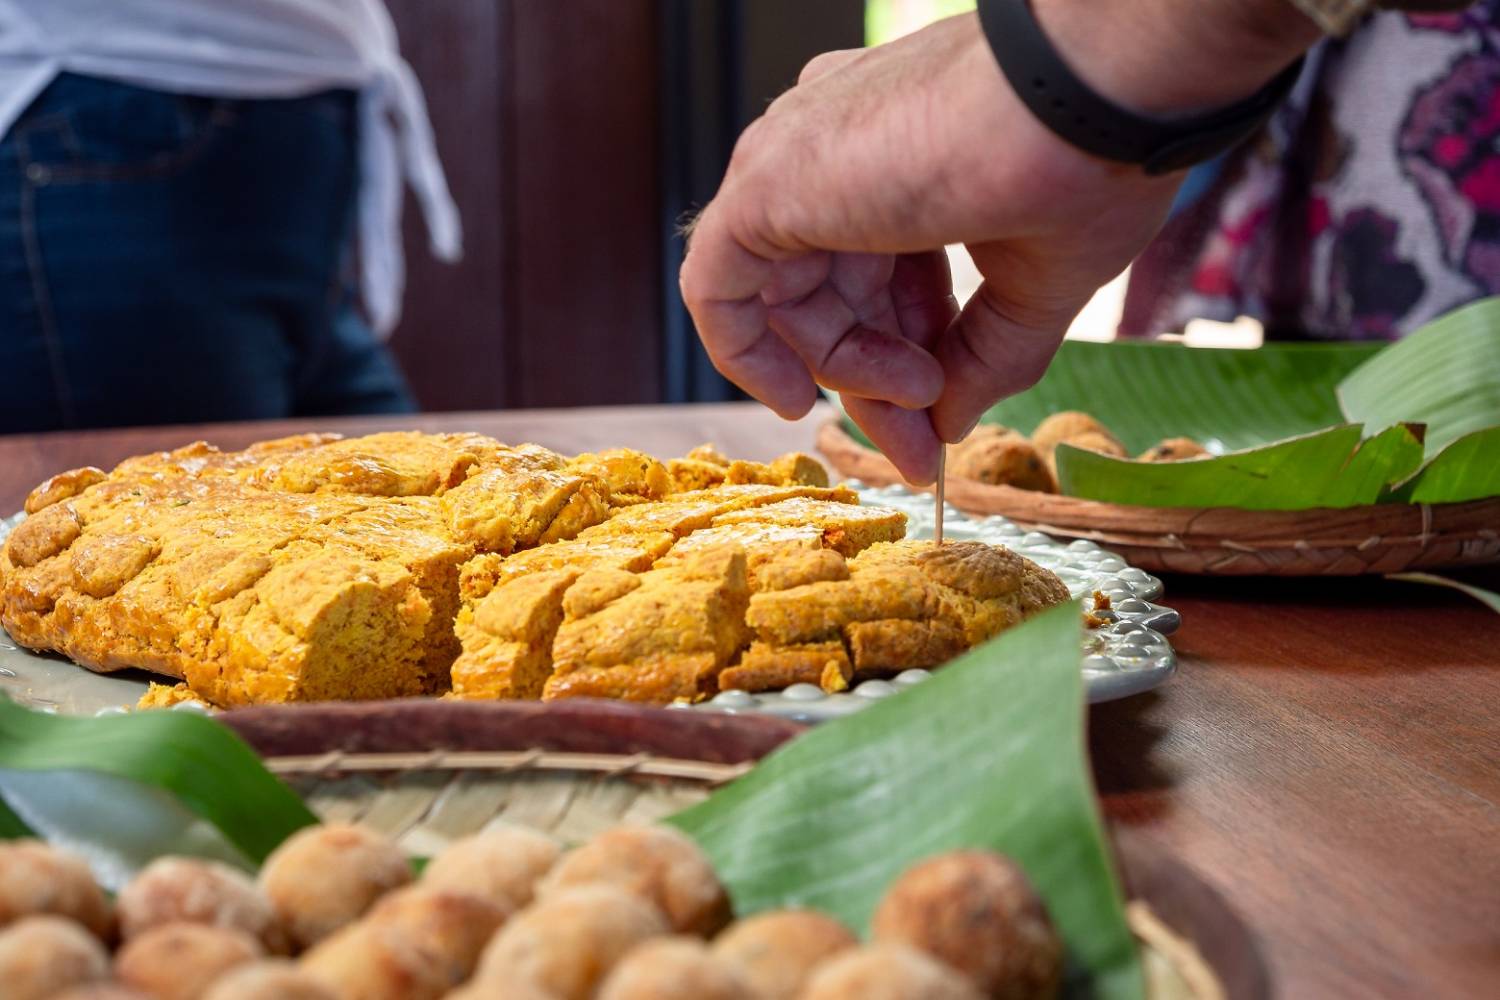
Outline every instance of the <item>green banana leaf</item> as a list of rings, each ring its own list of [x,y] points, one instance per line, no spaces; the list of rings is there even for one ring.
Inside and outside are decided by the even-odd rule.
[[[1500,296],[1471,304],[1434,321],[1396,344],[1268,344],[1255,350],[1189,348],[1179,344],[1066,342],[1038,385],[989,409],[983,419],[1030,433],[1048,414],[1079,409],[1094,415],[1135,455],[1165,438],[1187,436],[1205,443],[1219,458],[1154,466],[1059,448],[1058,473],[1063,492],[1106,502],[1137,505],[1287,510],[1394,502],[1444,503],[1500,496]],[[1421,443],[1414,457],[1405,432],[1383,433],[1404,423]],[[1371,440],[1364,444],[1349,441],[1349,424],[1359,425]]]
[[[1419,422],[1427,425],[1426,456],[1429,460],[1462,437],[1500,426],[1500,297],[1482,300],[1441,317],[1386,348],[1341,381],[1335,393],[1347,420],[1365,423],[1369,434],[1399,422]]]
[[[742,914],[791,905],[821,908],[862,930],[891,880],[916,860],[946,849],[973,847],[998,849],[1022,864],[1046,902],[1070,953],[1070,996],[1141,998],[1142,979],[1100,825],[1085,754],[1082,680],[1077,665],[1079,608],[1071,604],[1046,613],[965,655],[914,689],[818,728],[768,757],[750,774],[671,820],[706,848]]]
[[[1116,458],[1066,445],[1057,448],[1057,469],[1062,492],[1087,499],[1144,506],[1197,507],[1232,507],[1251,510],[1274,510],[1353,507],[1376,503],[1386,496],[1391,486],[1409,477],[1421,465],[1423,449],[1420,437],[1407,425],[1393,426],[1372,438],[1363,438],[1360,425],[1349,424],[1255,448],[1203,459],[1173,463],[1150,463]]]
[[[0,798],[0,839],[12,839],[29,837],[33,834],[30,829],[9,807],[4,801]]]
[[[1398,498],[1415,503],[1458,502],[1500,496],[1500,426],[1466,434],[1449,444],[1440,451],[1398,491]]]
[[[228,729],[203,716],[179,711],[148,711],[108,717],[70,717],[30,711],[0,696],[0,772],[45,773],[58,790],[65,790],[72,775],[83,772],[80,787],[99,788],[99,775],[127,781],[110,785],[126,796],[130,784],[166,793],[192,814],[208,822],[251,863],[259,863],[292,832],[317,820],[289,788],[267,772],[253,751]],[[23,801],[0,805],[0,836],[25,834]],[[90,833],[107,846],[113,831],[98,821]],[[35,793],[37,782],[24,783]]]
[[[1399,499],[1427,503],[1456,502],[1500,495],[1500,298],[1489,298],[1447,314],[1386,349],[1344,378],[1336,392],[1347,419],[1364,423],[1369,434],[1400,421],[1426,424],[1425,465],[1400,491]]]
[[[1032,389],[998,403],[985,414],[984,422],[1004,424],[1029,435],[1044,418],[1063,409],[1090,412],[1115,434],[1133,456],[1166,438],[1183,436],[1221,444],[1225,450],[1253,447],[1347,422],[1333,393],[1340,380],[1376,354],[1379,344],[1268,344],[1256,350],[1192,348],[1180,344],[1124,341],[1105,343],[1066,341],[1042,379]]]

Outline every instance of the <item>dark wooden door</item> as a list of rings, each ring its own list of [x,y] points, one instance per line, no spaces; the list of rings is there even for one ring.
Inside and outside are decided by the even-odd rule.
[[[404,319],[392,342],[424,408],[440,410],[656,401],[661,395],[661,268],[656,229],[658,198],[656,6],[653,0],[389,0],[405,54],[424,84],[441,155],[465,226],[465,260],[454,267],[435,262],[427,255],[425,230],[409,199],[406,234],[409,277]]]
[[[387,0],[407,58],[423,84],[447,176],[463,218],[466,258],[454,267],[431,260],[417,207],[408,199],[406,229],[408,280],[404,318],[392,342],[424,409],[449,410],[724,398],[731,393],[707,365],[676,295],[677,219],[712,194],[738,131],[820,50],[860,44],[863,0],[829,0],[813,5],[797,0]]]

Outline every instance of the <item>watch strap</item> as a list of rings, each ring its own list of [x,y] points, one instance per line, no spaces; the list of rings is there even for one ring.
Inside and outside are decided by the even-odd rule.
[[[1263,124],[1294,86],[1303,62],[1299,59],[1253,95],[1230,106],[1207,113],[1183,117],[1159,118],[1130,111],[1096,92],[1075,74],[1051,43],[1034,16],[1029,0],[978,0],[980,22],[1000,68],[1017,95],[1044,125],[1074,146],[1101,158],[1142,166],[1148,174],[1169,173],[1212,158],[1240,143]]]

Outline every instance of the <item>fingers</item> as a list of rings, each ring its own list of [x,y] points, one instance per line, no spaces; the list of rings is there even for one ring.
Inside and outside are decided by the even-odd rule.
[[[817,55],[805,65],[798,78],[798,85],[810,82],[837,70],[858,58],[866,50],[860,49],[847,49],[830,51]]]
[[[958,442],[971,430],[985,410],[999,400],[1030,387],[1040,378],[1057,350],[1069,323],[1083,302],[1070,308],[1049,311],[1024,324],[1013,320],[1004,302],[988,281],[964,307],[958,320],[940,337],[935,353],[944,373],[945,385],[942,397],[932,408],[932,422],[938,436],[946,442]]]
[[[892,462],[909,483],[920,486],[932,483],[936,479],[938,451],[940,443],[929,418],[929,411],[904,409],[891,404],[853,395],[840,397],[846,412]]]
[[[909,409],[930,407],[942,390],[942,371],[929,352],[903,336],[891,295],[892,257],[873,254],[819,255],[818,267],[791,261],[792,268],[778,265],[778,276],[765,296],[773,302],[768,315],[769,326],[797,353],[819,384],[840,391],[888,401]]]
[[[787,419],[803,416],[816,401],[816,388],[802,360],[768,327],[768,310],[760,294],[773,275],[773,264],[741,247],[725,225],[712,203],[698,219],[679,278],[680,290],[711,361],[724,376]]]
[[[943,389],[943,372],[934,357],[900,335],[861,326],[833,290],[822,287],[794,310],[772,310],[770,324],[802,361],[818,383],[828,388],[884,400],[908,409],[923,409],[935,403]]]
[[[946,250],[898,255],[895,259],[889,283],[890,296],[902,335],[925,350],[932,351],[941,336],[959,314],[959,307],[952,290],[951,272]]]

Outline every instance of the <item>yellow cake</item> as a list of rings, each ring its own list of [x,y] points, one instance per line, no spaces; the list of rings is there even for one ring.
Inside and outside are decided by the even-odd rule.
[[[534,445],[506,445],[482,435],[402,432],[355,438],[301,434],[226,453],[203,443],[127,460],[110,472],[89,468],[63,473],[38,486],[26,500],[27,516],[0,551],[0,622],[18,643],[56,651],[95,671],[140,667],[181,680],[177,688],[155,685],[142,703],[160,706],[193,697],[219,705],[442,694],[467,698],[612,697],[654,702],[700,699],[729,686],[761,691],[805,680],[838,691],[859,674],[934,665],[1067,594],[1055,576],[1000,548],[903,542],[904,514],[860,505],[852,489],[830,485],[820,464],[797,453],[764,464],[729,460],[707,445],[670,462],[624,448],[567,458]]]

